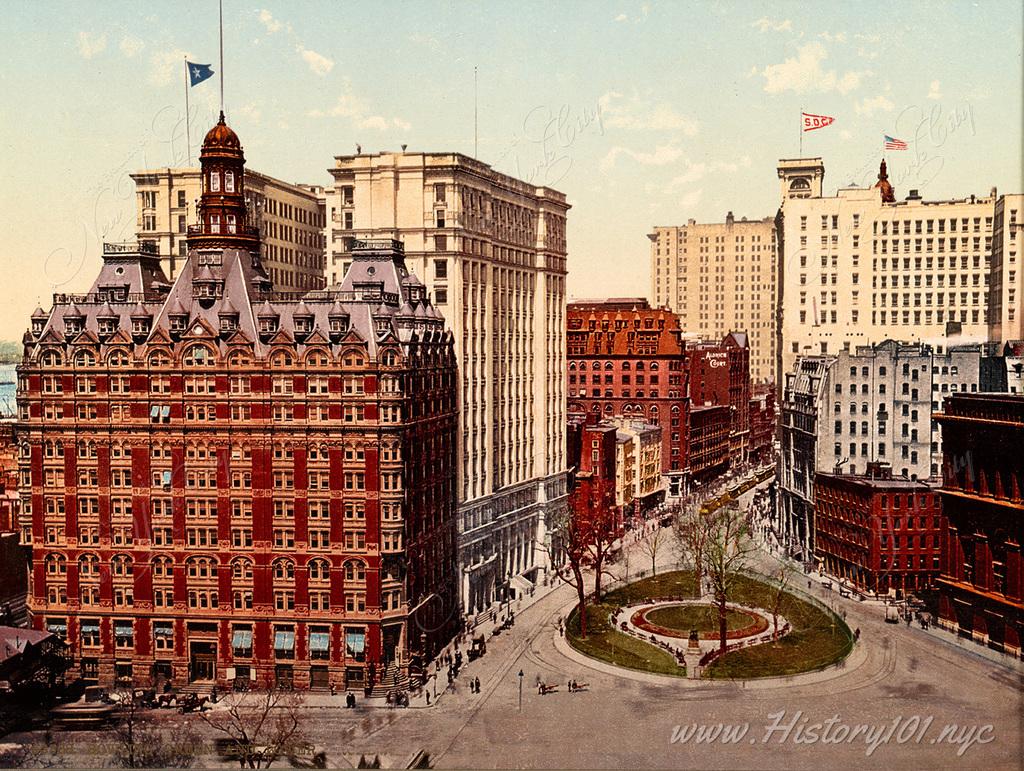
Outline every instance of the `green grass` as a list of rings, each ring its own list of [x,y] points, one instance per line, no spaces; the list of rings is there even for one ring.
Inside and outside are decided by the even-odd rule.
[[[687,633],[694,629],[700,632],[718,632],[719,628],[718,609],[710,605],[687,605],[656,608],[646,614],[646,618],[652,623],[672,630]],[[727,608],[726,616],[727,630],[731,631],[749,626],[755,621],[753,616]]]
[[[705,670],[704,677],[727,679],[741,679],[788,675],[817,670],[840,661],[852,650],[852,633],[842,620],[788,593],[784,598],[780,612],[791,624],[793,630],[775,645],[769,643],[727,654]],[[695,582],[693,574],[687,571],[672,571],[638,581],[608,593],[600,604],[587,606],[587,638],[580,638],[578,607],[571,613],[566,625],[566,635],[571,645],[585,655],[630,669],[679,676],[685,676],[685,669],[676,665],[674,658],[663,650],[612,628],[608,616],[618,607],[639,603],[660,596],[695,597]],[[739,577],[729,602],[763,608],[770,605],[771,587],[747,577]]]

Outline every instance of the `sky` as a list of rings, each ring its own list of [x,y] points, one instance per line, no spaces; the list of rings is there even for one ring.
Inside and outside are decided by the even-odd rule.
[[[772,216],[779,204],[778,158],[799,157],[800,111],[835,117],[833,125],[804,135],[803,154],[825,160],[825,191],[875,181],[884,133],[908,142],[908,151],[885,153],[898,198],[916,187],[927,200],[1022,190],[1022,16],[1019,2],[597,2],[344,2],[224,0],[224,85],[227,120],[241,137],[249,167],[288,181],[329,185],[333,155],[399,149],[463,152],[527,181],[560,189],[568,196],[569,293],[579,297],[648,295],[649,241],[652,226],[723,221],[728,210],[738,218]],[[52,292],[86,291],[99,269],[102,242],[135,239],[134,170],[186,164],[184,59],[212,64],[219,78],[217,1],[40,2],[9,5],[0,32],[0,96],[0,340],[20,339],[36,304],[49,308]],[[217,114],[219,85],[216,77],[189,90],[192,156]],[[474,136],[474,67],[477,71],[477,130]]]

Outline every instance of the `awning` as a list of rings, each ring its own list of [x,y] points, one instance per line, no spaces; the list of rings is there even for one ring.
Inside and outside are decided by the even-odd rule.
[[[360,630],[358,631],[352,631],[346,630],[346,649],[348,653],[353,655],[363,653],[365,649],[365,632]]]
[[[131,621],[115,621],[114,626],[115,636],[131,636],[133,632],[133,626]]]
[[[329,633],[316,632],[309,635],[309,645],[310,651],[329,651]]]
[[[58,635],[62,637],[66,637],[67,630],[67,626],[66,622],[63,621],[59,622],[48,622],[46,626],[48,632]]]
[[[98,619],[83,619],[80,623],[80,628],[83,633],[88,632],[98,632],[100,628],[100,623]]]
[[[232,647],[236,649],[247,649],[252,647],[252,630],[238,629],[233,631]]]
[[[289,651],[294,650],[294,631],[279,631],[281,630],[275,632],[275,642],[274,646],[275,650]]]
[[[151,407],[150,416],[152,418],[157,418],[159,415],[160,409],[159,405],[155,405]]]
[[[171,483],[171,471],[167,470],[162,472],[162,484],[165,486],[169,486]]]
[[[155,637],[173,637],[173,626],[171,622],[154,622],[153,633]]]
[[[169,417],[170,407],[168,406],[162,406],[161,409],[161,413],[160,413],[162,418],[167,418]]]
[[[528,594],[533,587],[533,583],[521,575],[512,576],[510,583],[513,588],[515,588],[520,595],[524,594]]]

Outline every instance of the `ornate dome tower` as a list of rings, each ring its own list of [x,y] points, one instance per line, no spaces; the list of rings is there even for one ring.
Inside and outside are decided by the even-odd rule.
[[[189,227],[189,248],[236,248],[245,249],[258,256],[260,249],[258,229],[248,223],[244,187],[244,154],[237,134],[226,125],[223,110],[218,122],[206,135],[200,153],[202,190],[198,211],[199,224]]]

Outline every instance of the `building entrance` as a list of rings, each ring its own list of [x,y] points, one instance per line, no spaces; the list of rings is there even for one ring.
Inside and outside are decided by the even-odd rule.
[[[200,642],[192,641],[190,646],[189,682],[215,681],[216,642]]]

